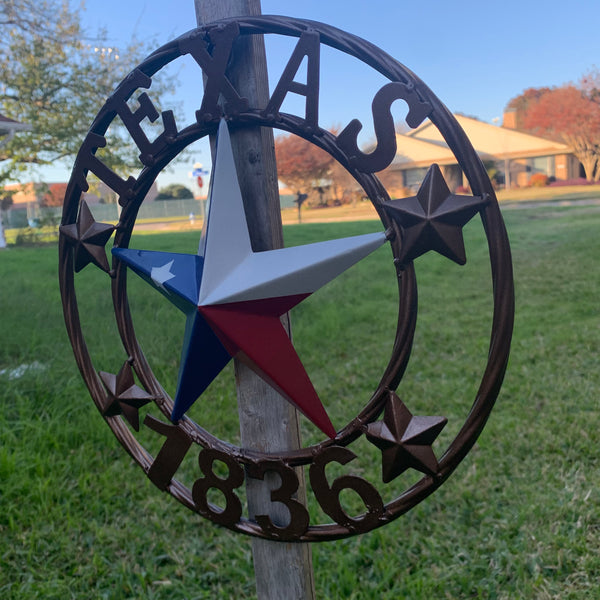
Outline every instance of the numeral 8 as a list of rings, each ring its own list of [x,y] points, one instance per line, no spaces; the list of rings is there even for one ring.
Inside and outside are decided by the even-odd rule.
[[[240,500],[235,494],[233,490],[241,486],[244,480],[244,471],[234,458],[223,452],[206,449],[201,451],[198,457],[198,463],[204,477],[196,480],[192,489],[192,497],[199,513],[219,524],[229,526],[238,522],[242,513],[242,508]],[[219,490],[225,498],[225,508],[221,510],[208,502],[207,493],[212,488]],[[222,478],[215,474],[213,467],[215,461],[220,461],[226,464],[228,468],[228,477]]]

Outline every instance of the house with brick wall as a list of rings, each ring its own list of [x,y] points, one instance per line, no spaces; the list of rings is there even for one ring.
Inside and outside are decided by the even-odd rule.
[[[50,183],[27,182],[22,184],[9,184],[4,186],[4,191],[12,193],[13,207],[36,206],[61,206],[63,202],[67,186],[66,182]],[[103,182],[99,182],[95,193],[88,192],[84,193],[84,198],[88,204],[109,203],[115,203],[117,199],[116,194]],[[154,182],[147,194],[144,201],[151,201],[155,200],[158,194],[157,182]]]
[[[532,175],[538,172],[561,181],[581,176],[581,165],[567,145],[519,131],[511,127],[510,117],[505,115],[503,126],[498,126],[461,115],[454,115],[482,160],[493,162],[500,175],[507,187],[527,186]],[[423,179],[429,166],[435,162],[439,165],[450,188],[455,189],[460,186],[468,184],[453,154],[435,126],[428,120],[419,127],[407,133],[396,135],[397,147],[397,154],[388,171],[401,173],[404,186],[410,189],[416,189]]]

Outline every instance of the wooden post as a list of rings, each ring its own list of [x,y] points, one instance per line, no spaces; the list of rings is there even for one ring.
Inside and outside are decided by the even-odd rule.
[[[283,247],[283,238],[272,129],[252,128],[230,134],[253,250],[258,251]],[[242,446],[268,452],[277,452],[301,447],[298,418],[295,408],[244,365],[236,361],[235,365]],[[252,546],[258,600],[315,600],[311,553],[309,544],[275,542],[253,538]],[[227,74],[240,95],[248,98],[251,106],[266,106],[268,99],[268,82],[264,42],[261,36],[248,36],[238,41],[234,49],[235,60]],[[261,14],[260,0],[195,0],[197,20],[200,26],[222,18]],[[247,491],[249,515],[270,514],[272,521],[284,525],[288,517],[286,509],[280,504],[271,504],[268,491],[278,486],[278,476],[262,481],[247,478]],[[298,498],[306,502],[306,489],[302,480]]]

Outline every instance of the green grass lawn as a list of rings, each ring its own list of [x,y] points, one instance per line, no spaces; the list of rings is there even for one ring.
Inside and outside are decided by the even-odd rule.
[[[503,390],[488,424],[472,452],[439,491],[394,523],[360,537],[313,546],[317,598],[450,599],[589,599],[600,589],[600,352],[600,210],[596,208],[537,208],[504,212],[514,253],[517,311],[512,354]],[[250,539],[216,527],[157,490],[122,450],[94,406],[76,368],[63,323],[58,289],[55,247],[11,248],[0,255],[0,599],[254,598]],[[486,358],[491,316],[491,287],[485,240],[479,223],[470,223],[465,230],[468,264],[462,268],[434,254],[416,260],[419,289],[419,318],[410,365],[398,392],[415,414],[448,416],[449,424],[433,447],[439,455],[456,434],[474,399]],[[345,423],[366,403],[388,359],[394,334],[397,294],[389,249],[384,247],[292,311],[295,344],[335,424]],[[178,312],[144,283],[131,277],[130,290],[136,332],[157,376],[172,393],[184,324]],[[90,266],[76,276],[83,326],[97,369],[116,372],[124,360],[111,314],[110,292],[106,276]],[[215,381],[192,416],[221,438],[237,441],[237,420],[231,371],[226,371]],[[286,241],[296,244],[378,230],[377,221],[287,226]],[[415,478],[409,474],[388,486],[379,486],[381,464],[374,449],[361,446],[360,474],[378,487],[387,502]],[[198,232],[138,236],[131,246],[193,253],[198,244]],[[303,424],[305,441],[321,439],[309,425]],[[13,370],[23,364],[38,366],[15,378]]]
[[[565,202],[600,198],[600,185],[595,184],[591,185],[552,186],[542,187],[517,188],[506,190],[500,190],[497,194],[498,198],[501,203],[529,201],[532,202],[542,201],[559,202]]]

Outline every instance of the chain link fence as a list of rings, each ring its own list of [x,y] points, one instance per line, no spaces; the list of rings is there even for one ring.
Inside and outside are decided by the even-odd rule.
[[[138,220],[157,221],[190,218],[192,214],[195,219],[203,219],[206,208],[206,200],[184,199],[186,200],[171,200],[143,203],[138,214]],[[3,221],[5,229],[36,227],[42,222],[49,220],[60,220],[62,213],[62,207],[53,207],[41,208],[35,203],[29,203],[24,206],[14,206],[3,214]],[[90,208],[95,219],[102,222],[117,222],[119,218],[120,206],[116,204],[91,204]]]
[[[150,222],[157,222],[193,218],[202,222],[206,213],[207,199],[199,200],[191,199],[155,201],[142,203],[138,215],[138,220],[144,220]],[[62,207],[41,207],[35,201],[25,204],[13,206],[2,214],[3,225],[5,229],[14,229],[35,228],[51,223],[59,223],[62,215]],[[119,219],[120,206],[116,204],[106,204],[94,203],[89,206],[96,221],[117,223]],[[296,206],[294,202],[295,196],[291,195],[281,195],[280,199],[282,209]]]

